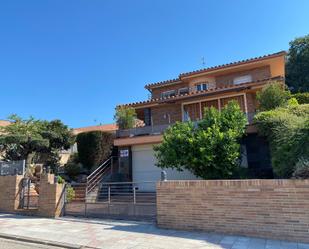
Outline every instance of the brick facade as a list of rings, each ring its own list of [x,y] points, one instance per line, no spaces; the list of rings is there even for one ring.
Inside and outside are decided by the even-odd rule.
[[[309,242],[309,180],[218,180],[214,181],[175,181],[159,182],[157,185],[157,222],[159,227],[176,229],[209,231],[225,233],[277,239],[285,239],[293,241]]]
[[[161,98],[161,94],[166,91],[176,90],[177,91],[181,88],[188,87],[189,85],[188,83],[182,82],[184,83],[179,83],[171,85],[163,86],[164,87],[154,88],[152,91],[152,97],[153,99],[160,98]]]
[[[152,119],[153,125],[158,125],[169,124],[169,122],[170,120],[170,123],[174,123],[177,121],[181,121],[182,119],[182,117],[181,104],[170,104],[168,105],[164,105],[156,107],[153,107],[151,111],[152,113]]]
[[[228,85],[232,85],[233,83],[234,78],[241,76],[247,75],[251,75],[252,77],[252,81],[254,81],[266,79],[271,77],[270,66],[266,66],[264,67],[254,68],[254,69],[238,72],[226,74],[218,76],[215,77],[216,81],[216,87],[223,87]]]

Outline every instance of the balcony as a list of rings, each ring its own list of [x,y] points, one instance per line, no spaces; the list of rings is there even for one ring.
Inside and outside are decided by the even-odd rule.
[[[166,124],[162,125],[148,126],[134,128],[130,129],[122,130],[117,130],[116,133],[116,137],[119,138],[135,137],[139,136],[154,135],[159,135],[163,134],[166,129],[173,124]],[[250,112],[252,113],[246,113],[247,118],[248,122],[247,124],[250,125],[253,123],[254,117],[256,113]],[[193,122],[196,123],[198,123],[198,121]]]
[[[123,130],[117,130],[116,133],[116,137],[118,138],[133,137],[137,136],[154,135],[160,135],[171,125],[169,124],[165,124],[163,125],[147,126],[129,129]]]

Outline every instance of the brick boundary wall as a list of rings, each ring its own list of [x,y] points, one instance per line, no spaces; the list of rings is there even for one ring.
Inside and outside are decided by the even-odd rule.
[[[214,180],[212,181],[173,181],[159,182],[157,185],[157,223],[159,227],[164,228],[205,231],[277,239],[283,239],[292,241],[309,242],[309,180]]]
[[[35,215],[47,217],[57,217],[61,215],[63,209],[64,199],[64,185],[55,183],[53,174],[49,174],[47,175],[43,175],[40,182],[40,187],[39,202],[38,209],[33,209],[27,210],[23,209],[19,209],[20,198],[21,182],[24,177],[20,175],[8,176],[0,176],[0,212],[18,213],[21,214]]]
[[[12,212],[16,209],[18,208],[19,204],[20,194],[19,190],[20,190],[21,183],[23,176],[18,175],[16,176],[0,176],[0,211],[8,212]]]

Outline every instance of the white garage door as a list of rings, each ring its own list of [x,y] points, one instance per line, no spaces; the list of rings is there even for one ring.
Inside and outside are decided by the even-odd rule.
[[[153,149],[153,145],[137,145],[132,147],[132,173],[134,182],[155,181],[159,181],[161,177],[161,173],[162,169],[155,166],[156,160]],[[167,180],[192,180],[197,179],[193,174],[188,171],[178,172],[180,171],[169,169],[164,169],[167,173]],[[155,184],[144,184],[138,187],[141,190],[155,190]]]

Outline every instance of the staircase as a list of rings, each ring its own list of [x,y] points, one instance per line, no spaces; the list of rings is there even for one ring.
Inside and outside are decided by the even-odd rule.
[[[101,183],[98,193],[98,197],[97,200],[103,202],[108,202],[110,197],[110,201],[117,202],[132,202],[133,200],[133,185],[132,183],[112,184],[105,183]],[[109,194],[110,191],[110,196]]]

